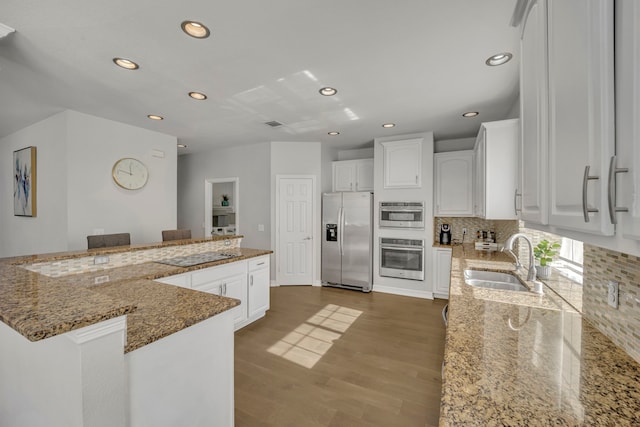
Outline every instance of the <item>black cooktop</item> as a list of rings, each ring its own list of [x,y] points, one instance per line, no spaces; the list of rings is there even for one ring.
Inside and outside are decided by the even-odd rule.
[[[240,256],[241,255],[227,253],[213,252],[204,252],[206,253],[201,253],[154,261],[154,262],[181,267],[186,267],[232,258]]]

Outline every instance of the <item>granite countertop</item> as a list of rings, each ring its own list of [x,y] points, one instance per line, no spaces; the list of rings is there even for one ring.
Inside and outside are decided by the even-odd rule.
[[[640,426],[640,365],[597,330],[572,307],[546,286],[544,295],[474,288],[464,284],[463,270],[467,268],[498,270],[513,270],[513,263],[504,253],[476,251],[472,246],[453,246],[449,308],[449,323],[447,328],[440,422],[440,426],[506,426],[595,425]]]
[[[37,341],[122,315],[127,315],[127,341],[125,352],[129,352],[238,305],[239,300],[152,281],[159,278],[224,264],[271,253],[273,251],[243,248],[236,248],[224,252],[236,252],[239,257],[183,268],[150,262],[89,273],[84,273],[58,277],[48,277],[22,268],[25,259],[43,261],[65,258],[64,253],[21,257],[0,259],[0,320],[31,341]],[[93,255],[95,251],[70,252],[66,258]],[[192,241],[181,241],[176,244],[205,241],[196,239]],[[119,252],[132,250],[128,247],[120,247]],[[154,245],[144,245],[137,248],[158,247]]]

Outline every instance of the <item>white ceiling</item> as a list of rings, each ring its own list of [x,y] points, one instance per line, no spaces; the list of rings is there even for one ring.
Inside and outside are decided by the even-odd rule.
[[[519,32],[508,25],[516,0],[238,0],[232,1],[198,0],[173,1],[131,0],[90,1],[84,0],[1,0],[0,22],[17,30],[0,41],[0,138],[66,108],[173,135],[189,146],[179,153],[199,152],[214,147],[270,141],[318,141],[342,148],[366,147],[375,137],[432,130],[437,140],[474,136],[481,122],[504,119],[518,96]],[[188,19],[204,22],[211,30],[211,36],[201,41],[182,33],[180,23]],[[515,58],[505,66],[487,67],[484,62],[491,54],[510,51]],[[112,64],[113,57],[126,57],[141,64],[138,71],[127,71]],[[337,96],[323,97],[317,91],[325,85],[338,88]],[[196,102],[186,95],[190,91],[202,91],[210,99]],[[464,111],[480,111],[478,118],[461,118]],[[161,123],[146,118],[149,113],[166,117]],[[275,129],[263,123],[276,120],[286,125]],[[398,124],[393,130],[380,127],[386,121]],[[336,130],[341,135],[332,137],[326,133]]]

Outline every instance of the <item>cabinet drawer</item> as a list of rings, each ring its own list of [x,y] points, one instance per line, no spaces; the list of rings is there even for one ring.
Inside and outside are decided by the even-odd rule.
[[[249,270],[254,270],[262,268],[268,268],[269,266],[269,256],[263,256],[255,258],[248,260],[248,266]]]
[[[247,266],[246,261],[243,260],[220,266],[194,271],[191,278],[191,284],[194,288],[203,284],[211,282],[230,276],[246,273]]]

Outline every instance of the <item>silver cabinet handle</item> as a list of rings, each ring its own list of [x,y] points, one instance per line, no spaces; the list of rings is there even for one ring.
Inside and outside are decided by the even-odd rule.
[[[265,261],[258,263],[257,266],[260,266],[265,264]]]
[[[309,236],[302,239],[303,240],[312,240],[312,237]],[[260,265],[262,264],[257,264]]]
[[[253,275],[251,275],[250,278],[250,286],[253,286]]]
[[[522,208],[518,209],[517,204],[517,197],[522,195],[523,194],[519,193],[517,188],[515,189],[514,198],[514,210],[516,217],[518,214],[518,212],[521,212]]]
[[[586,165],[583,177],[582,196],[583,214],[585,222],[590,222],[589,213],[594,213],[600,211],[596,208],[588,208],[587,201],[587,185],[589,180],[595,180],[599,179],[599,176],[593,176],[589,175],[590,165]]]
[[[415,178],[415,183],[418,184],[418,180],[419,176],[417,174]]]
[[[609,169],[608,182],[608,204],[610,219],[612,224],[617,224],[616,212],[629,212],[628,208],[624,207],[616,207],[616,174],[621,173],[626,173],[629,171],[628,168],[617,168],[616,163],[616,157],[615,155],[611,157]]]

